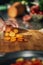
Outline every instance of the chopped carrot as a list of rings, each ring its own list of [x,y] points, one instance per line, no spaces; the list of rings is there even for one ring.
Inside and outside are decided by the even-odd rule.
[[[23,38],[17,38],[17,41],[23,41]]]
[[[6,41],[9,41],[10,39],[10,37],[4,37],[5,42]]]
[[[16,40],[16,37],[11,37],[10,41],[13,42],[17,41]]]
[[[17,39],[18,38],[22,38],[24,36],[20,34],[16,34]]]
[[[18,33],[18,29],[14,29],[14,33]]]
[[[14,37],[16,34],[12,31],[11,30],[9,36]]]
[[[5,32],[5,36],[9,36],[9,33],[7,32]]]
[[[6,32],[10,32],[11,30],[10,26],[9,28],[8,26],[6,29]]]

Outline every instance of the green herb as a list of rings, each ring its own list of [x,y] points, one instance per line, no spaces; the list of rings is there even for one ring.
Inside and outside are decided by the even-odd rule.
[[[30,1],[31,0],[11,0],[10,3],[10,4],[14,4],[12,3],[19,1],[17,2],[22,2],[24,4],[28,3],[29,7],[30,6],[32,5]]]
[[[39,2],[40,10],[43,11],[43,0],[39,0]]]
[[[23,0],[10,0],[10,4],[13,4],[15,2],[21,2]]]

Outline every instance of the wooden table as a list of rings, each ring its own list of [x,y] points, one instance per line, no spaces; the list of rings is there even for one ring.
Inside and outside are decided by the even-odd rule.
[[[21,41],[23,42],[18,41],[11,43],[12,42],[8,42],[1,40],[0,41],[0,52],[12,52],[24,50],[43,50],[43,33],[42,33],[37,30],[30,30],[24,34],[27,34],[25,35],[24,35],[24,39],[28,40],[26,41]]]

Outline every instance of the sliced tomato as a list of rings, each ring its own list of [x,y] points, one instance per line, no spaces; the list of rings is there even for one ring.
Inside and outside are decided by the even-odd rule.
[[[34,10],[35,6],[32,6],[30,9],[30,11]]]
[[[41,61],[37,59],[38,60],[33,61],[33,65],[42,65]]]
[[[27,21],[31,20],[32,16],[31,18],[31,15],[27,15],[23,16],[23,21]]]
[[[42,15],[43,15],[43,12],[40,11],[39,14]]]
[[[42,63],[43,62],[38,59],[34,59],[36,60],[26,60],[17,62],[13,64],[10,65],[43,65]]]
[[[33,10],[30,12],[33,14],[35,14],[35,11]]]
[[[10,65],[23,65],[23,62],[17,62],[13,64]]]
[[[42,13],[43,15],[43,12]]]
[[[20,62],[16,62],[16,65],[23,65],[23,61],[18,61]]]
[[[30,8],[30,9],[33,14],[36,13],[36,15],[39,11],[39,6],[37,5],[33,6]]]
[[[23,65],[32,65],[32,62],[28,60],[26,60]]]

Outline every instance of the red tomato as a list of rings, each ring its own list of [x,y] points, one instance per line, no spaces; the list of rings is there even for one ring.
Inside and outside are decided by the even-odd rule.
[[[43,15],[43,12],[42,13]]]
[[[28,60],[26,60],[23,65],[32,65],[32,62]]]
[[[31,20],[32,16],[31,18],[31,15],[27,15],[23,16],[23,21],[27,21]]]
[[[23,61],[18,61],[20,62],[16,62],[16,65],[22,65],[23,63]]]
[[[32,6],[30,9],[30,11],[34,10],[35,6]]]
[[[39,11],[39,6],[37,5],[33,6],[30,8],[30,9],[33,14],[36,13],[40,12]]]
[[[30,14],[31,17],[33,15],[31,11]]]
[[[39,6],[37,4],[35,7],[36,10],[39,10]]]
[[[42,65],[41,61],[39,60],[35,60],[34,62],[33,60],[33,65]]]
[[[37,59],[33,61],[31,60],[26,60],[17,62],[13,64],[10,65],[43,65],[42,62],[38,59]]]
[[[43,13],[43,12],[40,11],[39,14],[42,15]]]
[[[31,11],[33,15],[34,13],[35,15],[35,11],[34,10]]]
[[[30,8],[31,11],[35,9],[39,10],[39,6],[37,5],[35,5]]]

